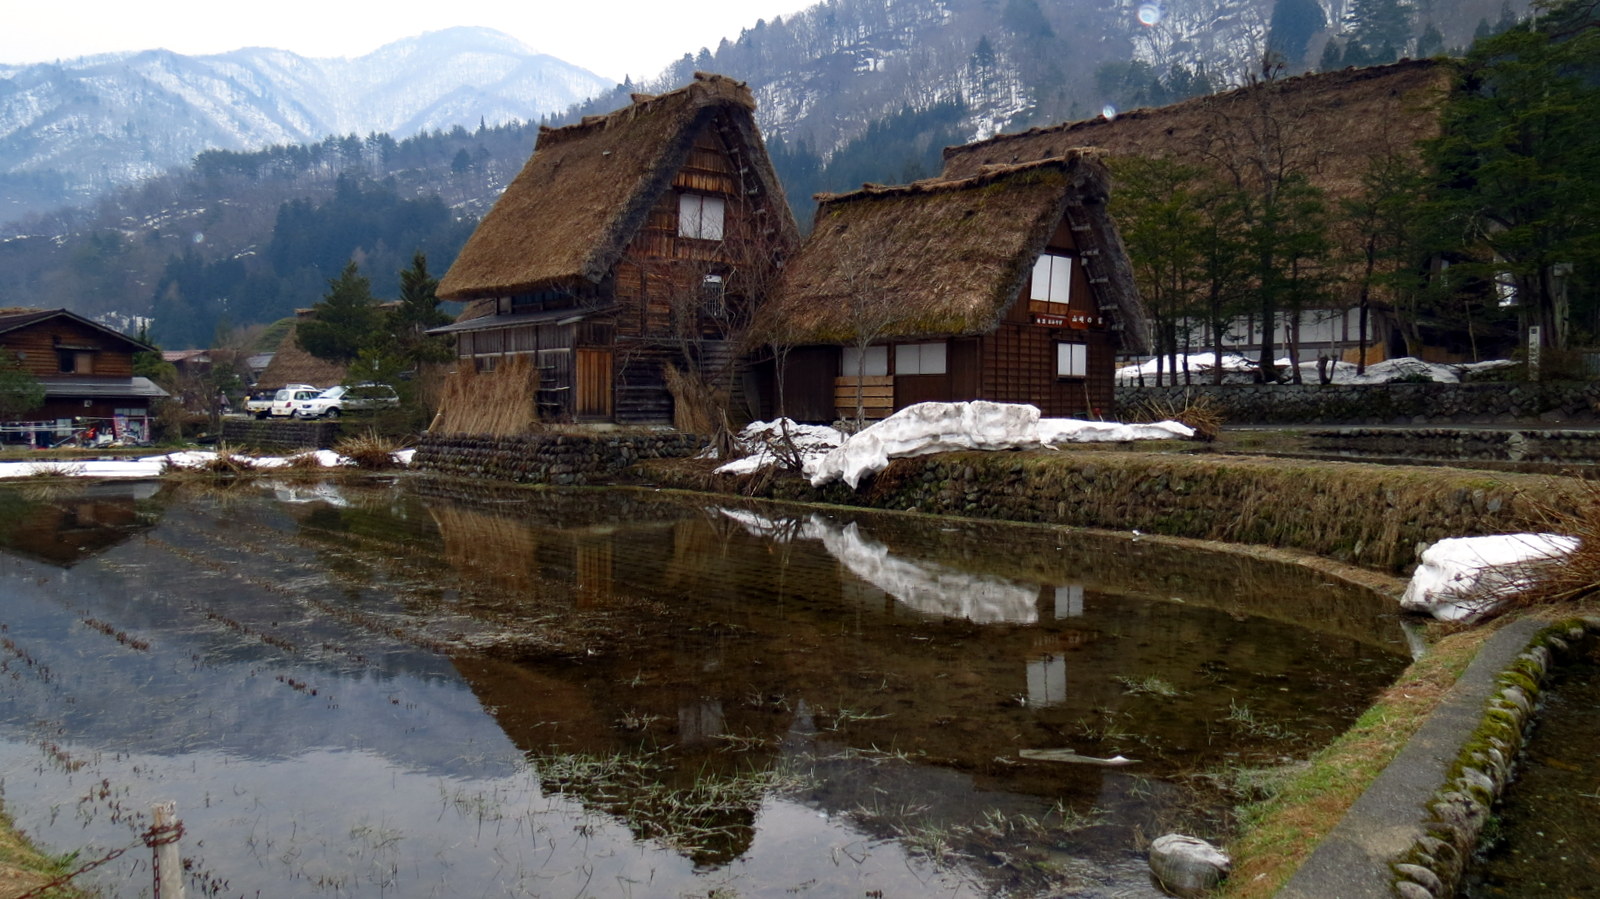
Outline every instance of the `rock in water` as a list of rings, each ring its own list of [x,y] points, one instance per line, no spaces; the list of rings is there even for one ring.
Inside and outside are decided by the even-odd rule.
[[[1194,897],[1215,886],[1230,871],[1231,861],[1227,855],[1205,841],[1194,837],[1176,834],[1169,834],[1158,838],[1151,844],[1149,852],[1149,865],[1158,882],[1167,892],[1180,897]]]

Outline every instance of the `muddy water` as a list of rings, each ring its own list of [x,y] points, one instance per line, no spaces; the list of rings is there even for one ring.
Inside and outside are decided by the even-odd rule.
[[[1489,843],[1468,871],[1462,896],[1471,898],[1535,896],[1570,897],[1600,896],[1600,647],[1592,643],[1584,661],[1558,664],[1555,678],[1544,696],[1536,730],[1518,763],[1517,779],[1504,797],[1485,835]]]
[[[1403,638],[1387,603],[1298,569],[1058,530],[667,498],[647,492],[585,490],[428,497],[398,486],[240,485],[229,490],[31,488],[0,490],[0,769],[7,808],[44,845],[93,857],[134,843],[150,802],[177,800],[193,891],[214,896],[717,895],[1151,895],[1139,849],[1171,828],[1224,838],[1237,783],[1302,759],[1345,727],[1405,665]],[[140,848],[90,874],[111,896],[148,895],[149,869]]]

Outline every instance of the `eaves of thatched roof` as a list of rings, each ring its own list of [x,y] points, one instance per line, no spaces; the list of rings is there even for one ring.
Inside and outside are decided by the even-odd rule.
[[[658,96],[636,95],[630,106],[568,126],[542,129],[535,152],[477,228],[437,288],[441,299],[470,300],[556,289],[579,289],[601,283],[645,222],[650,209],[688,157],[697,134],[720,114],[731,127],[726,135],[739,145],[756,188],[781,216],[791,237],[794,231],[780,184],[769,163],[753,115],[755,103],[745,84],[720,75],[697,73],[692,84]]]
[[[270,362],[257,381],[257,387],[264,389],[276,389],[291,384],[307,384],[324,388],[341,384],[347,375],[347,367],[315,357],[300,346],[297,337],[297,321],[285,333]]]
[[[1333,200],[1353,197],[1362,190],[1362,176],[1373,159],[1392,154],[1415,155],[1418,141],[1438,134],[1441,106],[1450,85],[1452,66],[1445,60],[1406,60],[1394,64],[1305,75],[1259,83],[1158,108],[1143,108],[1115,115],[996,136],[985,141],[944,149],[944,178],[970,178],[987,165],[1012,164],[1055,156],[1070,147],[1095,146],[1111,156],[1174,158],[1212,167],[1249,150],[1270,128],[1282,135],[1280,148],[1292,157],[1292,163]]]
[[[1031,273],[1033,265],[1064,216],[1072,223],[1080,252],[1084,252],[1099,306],[1121,331],[1124,351],[1141,352],[1146,321],[1123,246],[1105,210],[1110,175],[1093,150],[1073,149],[1050,159],[1020,165],[987,167],[964,179],[933,179],[895,187],[872,186],[844,195],[821,195],[812,233],[785,269],[777,294],[763,309],[761,327],[768,340],[789,344],[850,344],[866,333],[872,340],[909,340],[985,334],[995,329]]]

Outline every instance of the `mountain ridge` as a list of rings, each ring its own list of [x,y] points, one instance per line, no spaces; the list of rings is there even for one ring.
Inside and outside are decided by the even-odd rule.
[[[494,29],[462,26],[401,39],[356,58],[312,58],[273,48],[245,48],[198,57],[157,49],[100,54],[65,62],[0,66],[0,220],[91,198],[105,189],[187,164],[206,149],[247,150],[278,144],[313,143],[330,135],[384,133],[406,135],[471,123],[501,124],[514,119],[535,121],[612,87],[612,82],[582,68],[538,52]]]

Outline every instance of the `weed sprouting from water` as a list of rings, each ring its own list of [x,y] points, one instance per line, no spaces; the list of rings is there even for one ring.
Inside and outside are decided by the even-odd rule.
[[[1119,676],[1113,679],[1123,687],[1125,693],[1132,695],[1148,695],[1164,698],[1171,698],[1183,695],[1172,684],[1156,676],[1150,676],[1143,678],[1135,678],[1124,676]]]
[[[1294,734],[1281,726],[1258,720],[1248,705],[1230,700],[1229,714],[1224,720],[1234,729],[1249,736],[1276,740],[1286,740],[1294,738]]]

